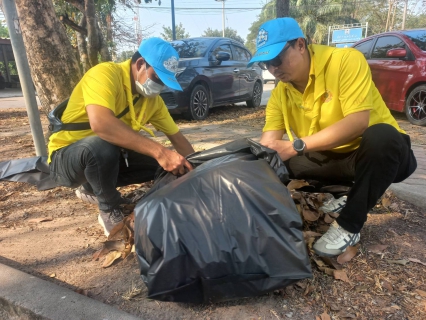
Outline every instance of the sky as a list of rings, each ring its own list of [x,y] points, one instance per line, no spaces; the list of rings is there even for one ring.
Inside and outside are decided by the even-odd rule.
[[[185,30],[192,37],[201,36],[207,28],[222,30],[222,22],[223,2],[212,0],[174,0],[175,14],[175,26],[181,23]],[[247,0],[243,1],[231,0],[225,0],[225,26],[236,30],[238,35],[245,40],[249,32],[249,27],[257,18],[261,11],[262,6],[270,0]],[[158,2],[154,0],[147,4],[142,0],[139,7],[140,24],[143,30],[146,26],[154,25],[147,30],[151,36],[156,36],[160,37],[163,30],[163,25],[171,28],[172,24],[171,5],[171,0],[165,0],[161,1],[161,6],[158,6]],[[127,10],[126,15],[131,18],[136,15]]]

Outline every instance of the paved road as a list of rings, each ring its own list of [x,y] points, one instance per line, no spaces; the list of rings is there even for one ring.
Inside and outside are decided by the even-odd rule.
[[[25,108],[25,101],[21,89],[15,88],[6,88],[0,91],[0,109],[17,108]],[[274,86],[272,82],[268,82],[268,83],[264,85],[264,89],[261,104],[265,106],[270,96],[271,91]],[[40,102],[37,96],[37,102],[40,107]]]

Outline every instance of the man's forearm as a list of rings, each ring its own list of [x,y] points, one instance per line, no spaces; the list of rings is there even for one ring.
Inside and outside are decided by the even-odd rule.
[[[167,135],[173,146],[178,153],[185,157],[190,154],[194,152],[194,150],[192,146],[182,133],[179,130],[179,132],[173,135]]]

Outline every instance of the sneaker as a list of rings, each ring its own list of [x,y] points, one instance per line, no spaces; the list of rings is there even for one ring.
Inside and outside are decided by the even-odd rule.
[[[124,218],[124,214],[122,209],[118,206],[117,208],[107,211],[100,210],[98,217],[98,221],[102,227],[103,227],[105,236],[108,237],[111,231],[114,227],[116,225],[121,222]]]
[[[360,233],[351,233],[342,228],[335,220],[330,226],[327,232],[314,244],[313,248],[314,252],[320,256],[327,256],[329,257],[339,255],[345,251],[348,246],[353,246],[360,241]]]
[[[337,199],[333,198],[330,200],[324,203],[319,209],[325,213],[340,213],[343,208],[345,207],[347,200],[347,196],[343,196]]]
[[[98,204],[98,201],[94,193],[87,190],[81,184],[75,191],[76,197],[85,202],[87,202],[93,204]]]

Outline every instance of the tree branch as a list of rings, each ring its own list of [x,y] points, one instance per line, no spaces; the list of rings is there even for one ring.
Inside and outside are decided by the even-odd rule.
[[[65,24],[69,26],[74,30],[87,36],[87,29],[81,27],[67,17],[67,16],[62,15],[60,16],[59,17],[60,21],[61,21]]]

